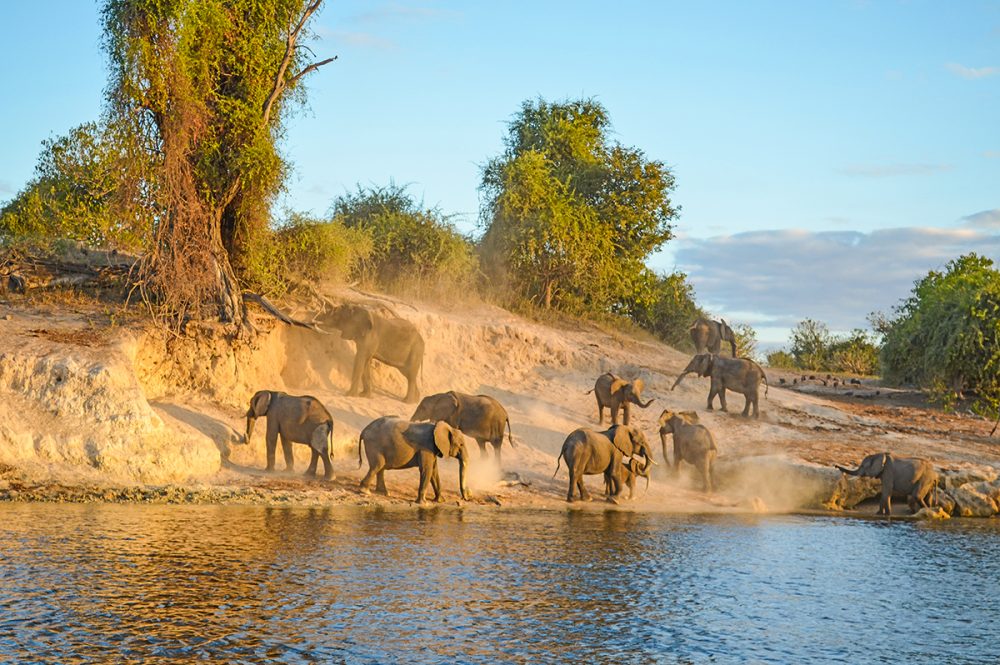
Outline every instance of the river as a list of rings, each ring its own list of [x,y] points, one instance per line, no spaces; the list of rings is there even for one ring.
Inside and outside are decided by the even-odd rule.
[[[3,662],[76,663],[126,662],[351,663],[511,663],[568,662],[595,663],[808,662],[991,663],[1000,661],[1000,522],[993,520],[924,523],[799,516],[680,516],[609,511],[402,510],[220,506],[0,504],[0,658]]]

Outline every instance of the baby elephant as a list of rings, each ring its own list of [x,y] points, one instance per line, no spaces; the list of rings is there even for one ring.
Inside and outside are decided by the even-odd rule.
[[[646,479],[645,491],[648,491],[650,476],[650,466],[642,462],[637,457],[631,457],[626,463],[624,460],[620,468],[619,483],[619,487],[623,486],[627,486],[629,490],[628,500],[633,500],[635,487],[637,477],[642,477]],[[613,488],[612,482],[606,481],[605,488],[605,497],[610,499]]]
[[[603,474],[609,493],[608,500],[614,502],[621,491],[622,481],[627,478],[622,469],[635,454],[644,458],[643,472],[655,463],[644,434],[638,428],[622,425],[616,425],[605,431],[599,432],[584,428],[578,429],[568,435],[557,458],[557,475],[561,459],[566,459],[569,475],[568,502],[574,502],[574,493],[578,491],[581,499],[587,501],[590,497],[583,483],[584,475]]]
[[[599,424],[603,424],[603,413],[605,407],[609,408],[612,425],[617,425],[619,407],[623,412],[623,424],[630,425],[630,404],[635,404],[642,408],[646,408],[654,401],[651,399],[643,403],[640,397],[644,387],[643,379],[638,378],[629,382],[607,371],[596,380],[594,388],[584,394],[594,393],[597,401],[599,416]]]
[[[837,469],[850,476],[877,478],[881,479],[881,496],[878,514],[891,515],[891,498],[893,494],[906,496],[911,513],[917,512],[918,506],[929,507],[926,498],[936,487],[939,477],[930,462],[919,458],[896,457],[887,452],[866,456],[857,469],[851,470],[835,464]]]
[[[713,492],[713,484],[712,480],[714,461],[717,455],[717,447],[714,437],[704,425],[699,424],[697,414],[691,411],[675,412],[664,410],[659,418],[661,446],[665,463],[668,463],[666,438],[667,434],[673,434],[673,470],[677,473],[682,460],[695,466],[702,475],[704,492]]]
[[[302,443],[310,446],[312,455],[306,475],[315,476],[318,460],[322,458],[324,466],[324,480],[333,479],[332,448],[333,418],[325,407],[313,396],[292,396],[281,391],[258,391],[251,400],[246,416],[245,442],[249,443],[256,419],[265,416],[267,420],[266,441],[267,471],[274,471],[277,440],[280,438],[287,471],[292,471],[294,463],[291,443]]]
[[[360,468],[362,461],[362,447],[367,455],[369,470],[360,484],[363,492],[370,493],[372,484],[377,482],[376,491],[388,496],[383,473],[388,469],[403,469],[417,467],[420,473],[420,478],[416,501],[423,504],[428,483],[433,488],[436,501],[443,501],[436,458],[455,457],[459,462],[459,487],[462,498],[468,501],[471,497],[467,486],[466,475],[468,456],[462,433],[443,421],[432,423],[415,423],[402,418],[387,416],[375,420],[365,427],[359,435],[358,459]]]

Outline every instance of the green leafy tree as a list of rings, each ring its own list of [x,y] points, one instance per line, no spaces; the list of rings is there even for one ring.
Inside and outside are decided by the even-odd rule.
[[[308,50],[302,48],[310,36],[309,23],[322,0],[107,0],[104,6],[105,46],[110,62],[109,115],[128,140],[128,149],[142,158],[152,158],[156,167],[134,192],[153,213],[154,242],[146,272],[157,296],[178,316],[199,315],[205,304],[216,303],[221,320],[245,324],[237,271],[243,270],[245,254],[268,229],[270,208],[288,170],[276,146],[282,137],[290,100],[303,101],[303,77],[331,60],[307,63]]]
[[[758,336],[756,331],[751,325],[744,323],[739,323],[732,326],[736,340],[737,348],[739,357],[757,360],[758,348]]]
[[[635,323],[654,334],[672,346],[679,348],[693,348],[689,331],[692,322],[704,314],[695,302],[693,289],[684,273],[676,272],[662,275],[648,273],[650,283],[639,290],[639,295],[628,304],[629,316]]]
[[[797,367],[794,356],[784,349],[780,349],[767,354],[766,359],[766,364],[771,367],[783,369],[793,369]]]
[[[550,103],[540,100],[524,102],[520,111],[509,124],[504,153],[488,162],[483,171],[481,221],[485,230],[480,244],[485,267],[494,283],[504,284],[520,296],[544,307],[590,312],[630,314],[629,308],[649,298],[641,292],[656,283],[643,261],[672,237],[671,221],[677,213],[669,198],[675,180],[663,163],[647,159],[640,150],[611,142],[607,111],[593,99]]]
[[[984,413],[995,413],[1000,405],[1000,274],[990,259],[971,253],[949,262],[944,272],[932,271],[916,283],[910,296],[896,308],[894,317],[888,320],[881,360],[885,378],[894,383],[911,383],[926,387],[946,406],[966,396],[973,396],[973,407]]]
[[[861,329],[856,329],[846,336],[833,338],[826,353],[828,360],[827,365],[819,369],[865,375],[874,375],[878,373],[879,367],[879,349],[874,338],[867,332]]]
[[[384,187],[358,188],[356,192],[343,195],[334,201],[331,212],[333,221],[348,228],[361,230],[370,238],[371,250],[362,267],[363,276],[387,288],[425,289],[475,292],[478,273],[478,260],[471,242],[455,230],[448,218],[436,209],[425,209],[408,194],[405,187],[390,184]]]
[[[792,331],[790,351],[798,367],[811,370],[822,370],[827,367],[829,359],[829,349],[832,340],[827,324],[809,319],[801,321]]]
[[[88,122],[73,129],[64,136],[44,141],[33,179],[9,202],[0,210],[0,235],[13,239],[48,240],[62,238],[81,241],[94,245],[131,249],[140,247],[148,230],[142,225],[145,220],[124,208],[120,198],[122,173],[126,168],[125,155],[114,134],[106,126]]]

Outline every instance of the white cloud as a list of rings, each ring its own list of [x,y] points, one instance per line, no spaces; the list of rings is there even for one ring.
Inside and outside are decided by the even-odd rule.
[[[1000,158],[1000,150],[986,150],[982,153],[985,158]]]
[[[996,229],[1000,230],[1000,208],[981,211],[961,218],[961,221],[973,227],[989,229]]]
[[[956,63],[947,63],[946,68],[954,74],[962,78],[974,80],[993,76],[1000,73],[1000,68],[992,66],[978,67],[969,67]]]
[[[854,177],[886,177],[934,174],[951,170],[952,166],[947,164],[903,163],[901,164],[875,165],[857,164],[838,169],[839,173]]]
[[[333,30],[320,25],[317,29],[317,33],[320,37],[351,46],[386,51],[390,51],[398,49],[398,44],[389,39],[381,37],[369,32],[354,31]]]
[[[699,301],[716,313],[760,312],[755,325],[789,329],[806,317],[822,320],[836,331],[866,326],[866,316],[873,311],[889,311],[911,291],[914,282],[930,270],[942,268],[948,261],[972,251],[1000,260],[1000,235],[975,228],[943,229],[919,228],[897,228],[870,232],[844,231],[767,230],[679,242],[675,257],[678,268],[688,273]]]

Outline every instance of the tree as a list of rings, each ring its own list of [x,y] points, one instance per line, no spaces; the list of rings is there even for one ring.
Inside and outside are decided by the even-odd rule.
[[[0,209],[0,234],[9,238],[50,240],[60,238],[82,241],[87,244],[137,250],[145,238],[144,219],[121,207],[120,190],[121,174],[125,167],[125,156],[113,133],[105,126],[93,122],[73,128],[67,135],[44,141],[34,177],[17,196]]]
[[[692,322],[705,313],[695,304],[693,288],[684,273],[676,272],[667,275],[649,274],[650,285],[639,290],[639,296],[627,304],[628,315],[634,322],[674,347],[687,348],[692,346],[689,331]]]
[[[878,373],[879,348],[870,334],[862,329],[856,329],[846,336],[833,338],[826,353],[828,360],[828,366],[823,368],[834,371],[865,375],[873,375]]]
[[[897,383],[912,383],[929,388],[934,396],[947,406],[971,393],[974,408],[985,413],[995,413],[1000,405],[1000,274],[990,259],[970,253],[948,263],[944,272],[932,271],[916,283],[910,296],[895,309],[895,316],[887,322],[881,358],[885,379]]]
[[[306,64],[304,43],[310,36],[308,25],[323,0],[107,0],[103,11],[106,50],[110,59],[109,116],[128,139],[127,148],[136,155],[154,159],[153,171],[133,193],[153,214],[154,249],[148,254],[147,277],[155,292],[177,317],[200,314],[205,304],[216,303],[220,319],[243,327],[246,321],[237,275],[244,254],[257,236],[268,231],[270,206],[283,183],[287,166],[277,150],[290,97],[302,102],[302,79],[332,59]]]
[[[792,330],[791,337],[792,344],[790,351],[798,366],[804,369],[815,370],[822,370],[827,366],[831,341],[829,330],[825,323],[807,319],[802,321]]]
[[[640,150],[610,142],[610,123],[606,110],[592,99],[551,103],[541,100],[524,102],[520,111],[509,124],[503,154],[489,161],[483,170],[481,224],[485,229],[481,242],[484,264],[494,280],[505,282],[522,297],[545,306],[583,311],[625,313],[629,303],[642,299],[641,290],[654,282],[644,260],[672,237],[671,221],[677,213],[668,196],[674,185],[672,173],[660,162],[647,159]]]

